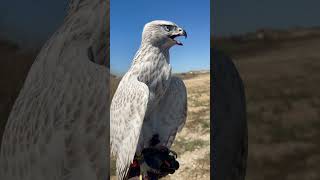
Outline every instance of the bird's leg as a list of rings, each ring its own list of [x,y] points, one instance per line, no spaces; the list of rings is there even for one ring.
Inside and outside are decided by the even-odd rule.
[[[154,147],[154,148],[160,151],[167,150],[169,149],[164,145],[160,144],[159,144]]]
[[[151,148],[152,147],[159,145],[160,141],[159,136],[159,134],[154,134],[150,140],[149,143]]]
[[[159,134],[154,134],[150,141],[150,146],[155,148],[160,151],[168,151],[173,154],[176,159],[177,157],[177,153],[175,151],[171,150],[166,146],[160,143]]]
[[[169,152],[172,153],[175,158],[176,160],[178,156],[176,152],[172,150],[169,149]]]

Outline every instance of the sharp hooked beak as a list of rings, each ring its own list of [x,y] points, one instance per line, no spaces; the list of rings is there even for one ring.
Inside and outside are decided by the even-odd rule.
[[[187,33],[184,29],[180,28],[177,28],[177,33],[174,34],[170,36],[171,39],[175,41],[177,45],[183,45],[183,43],[177,40],[174,39],[179,36],[185,36],[183,37],[187,38]]]

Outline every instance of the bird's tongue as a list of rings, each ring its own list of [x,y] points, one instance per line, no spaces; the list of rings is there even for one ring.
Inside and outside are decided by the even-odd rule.
[[[182,46],[183,44],[183,43],[177,40],[175,40],[177,45],[178,45]]]
[[[174,39],[177,45],[183,46],[182,45],[184,44],[180,41],[178,40],[182,37],[179,36],[177,37],[174,38]]]

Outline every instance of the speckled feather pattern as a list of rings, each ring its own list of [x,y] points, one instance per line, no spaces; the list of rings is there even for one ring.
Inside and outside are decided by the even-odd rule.
[[[108,153],[109,115],[109,71],[106,67],[94,63],[89,60],[87,54],[88,47],[93,46],[95,58],[107,57],[107,42],[106,35],[109,30],[106,26],[107,16],[106,7],[109,1],[93,0],[71,1],[69,12],[63,24],[44,45],[31,68],[29,72],[24,85],[13,107],[6,125],[1,148],[0,161],[0,179],[21,180],[60,180],[64,179],[73,180],[80,180],[109,179]]]
[[[121,80],[112,100],[110,112],[111,118],[110,131],[111,151],[115,156],[117,160],[117,175],[119,180],[125,179],[129,167],[133,159],[135,154],[141,152],[144,147],[149,147],[149,142],[154,134],[158,134],[160,139],[160,144],[170,148],[178,131],[181,130],[185,122],[187,114],[187,95],[186,88],[182,80],[176,77],[171,77],[171,69],[169,52],[169,48],[165,48],[155,45],[151,39],[158,35],[157,32],[145,28],[143,34],[142,42],[140,47],[135,56],[131,67]]]

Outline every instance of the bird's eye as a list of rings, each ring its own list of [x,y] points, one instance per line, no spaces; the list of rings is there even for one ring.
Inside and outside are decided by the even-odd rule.
[[[164,30],[168,32],[173,30],[174,28],[174,26],[169,25],[165,25],[163,26]]]

